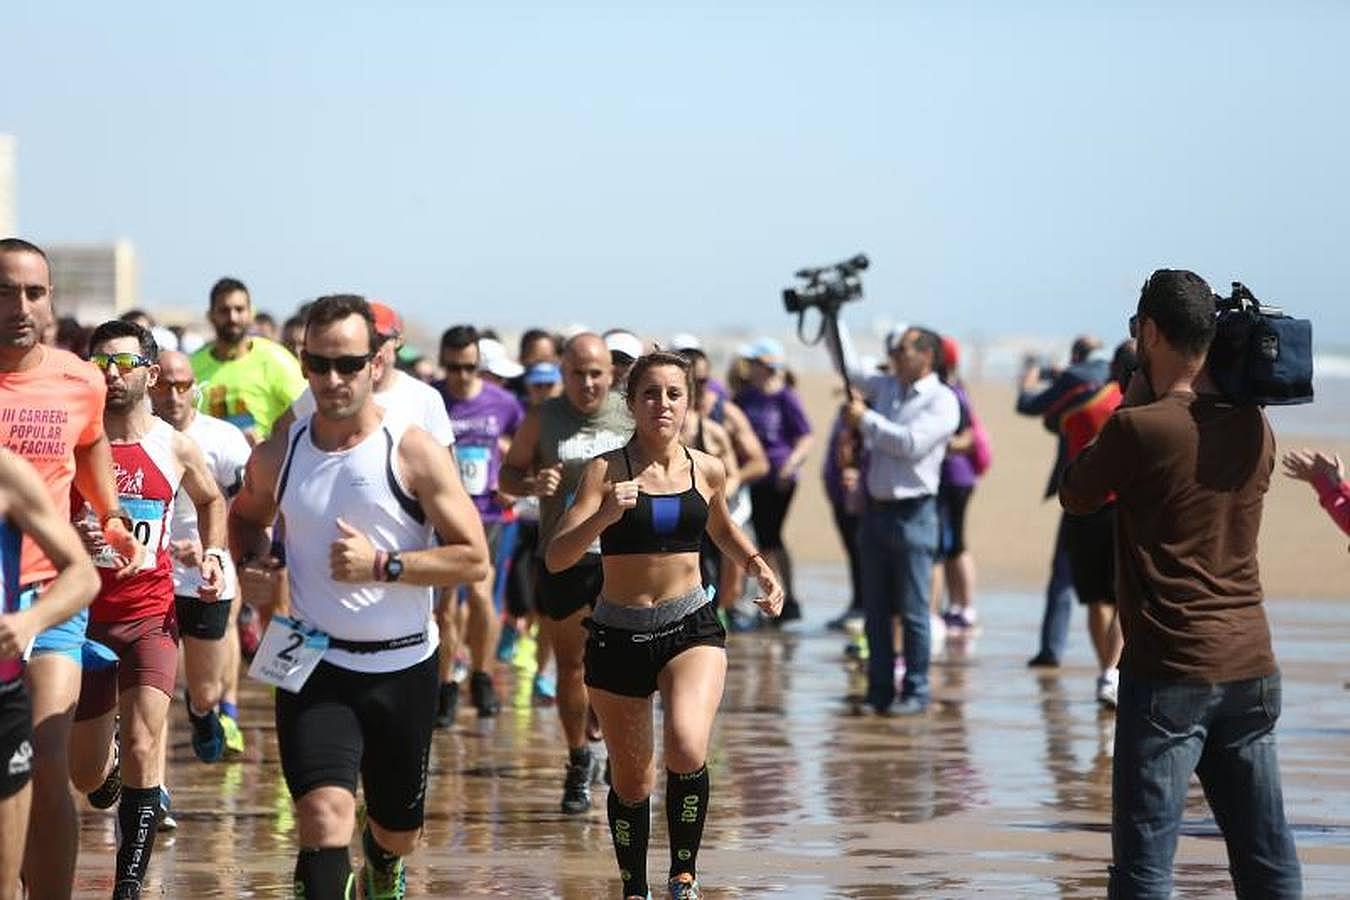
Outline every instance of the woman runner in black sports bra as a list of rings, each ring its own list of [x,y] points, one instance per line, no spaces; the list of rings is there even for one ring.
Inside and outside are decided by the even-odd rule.
[[[651,795],[655,783],[652,693],[660,690],[664,715],[664,759],[667,770],[666,807],[671,846],[668,896],[682,900],[698,897],[696,859],[708,803],[707,751],[714,717],[722,695],[726,670],[725,633],[701,584],[699,545],[705,530],[722,551],[749,568],[764,594],[756,601],[769,616],[780,613],[784,594],[771,569],[731,520],[726,503],[726,473],[719,459],[681,445],[681,431],[693,388],[689,362],[684,356],[659,351],[640,358],[630,370],[627,401],[635,422],[634,438],[625,447],[598,457],[588,465],[572,504],[547,550],[546,565],[555,572],[574,564],[597,538],[601,544],[604,590],[590,621],[585,661],[591,704],[601,722],[609,752],[612,778],[607,810],[626,897],[647,897],[646,859]]]

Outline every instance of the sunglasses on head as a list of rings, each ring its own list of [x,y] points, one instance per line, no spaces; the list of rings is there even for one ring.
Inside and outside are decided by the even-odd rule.
[[[374,357],[372,353],[331,357],[319,355],[306,351],[302,351],[301,360],[306,370],[315,374],[324,375],[335,369],[341,375],[352,375],[362,370],[370,361]]]
[[[125,352],[120,352],[111,354],[101,353],[90,354],[90,362],[100,370],[105,371],[112,365],[116,365],[120,371],[127,372],[139,367],[149,366],[153,361],[139,353]]]
[[[150,389],[163,393],[167,393],[171,391],[175,393],[182,394],[186,393],[194,387],[195,383],[194,379],[178,380],[169,380],[162,377]]]

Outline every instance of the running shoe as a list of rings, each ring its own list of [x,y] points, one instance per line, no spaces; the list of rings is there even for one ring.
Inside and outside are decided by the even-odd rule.
[[[171,796],[167,789],[161,786],[159,802],[157,812],[158,830],[163,831],[174,831],[177,827],[176,819],[171,815]]]
[[[536,673],[533,679],[533,686],[532,691],[534,701],[542,705],[550,705],[556,701],[556,682],[554,678],[544,673]]]
[[[590,755],[588,753],[586,759],[575,764],[567,764],[561,807],[562,812],[571,815],[584,814],[591,809],[590,773],[591,765]]]
[[[221,712],[219,719],[224,736],[225,750],[225,755],[233,759],[243,755],[245,748],[245,739],[238,722],[231,716]]]
[[[1045,651],[1041,651],[1027,662],[1027,666],[1031,668],[1056,668],[1060,666],[1060,660],[1053,655]]]
[[[120,776],[120,741],[115,733],[113,743],[113,759],[112,766],[103,783],[96,789],[86,795],[90,805],[97,809],[110,809],[120,798],[122,787],[122,782]]]
[[[508,623],[503,626],[495,656],[499,662],[508,663],[513,661],[516,651],[519,635],[515,627]]]
[[[519,634],[516,640],[514,658],[512,662],[513,667],[518,671],[529,673],[535,672],[537,668],[538,643],[532,629]]]
[[[488,718],[497,715],[500,710],[500,702],[496,694],[492,678],[487,672],[477,671],[470,676],[470,688],[471,702],[477,710],[479,718]]]
[[[1118,701],[1118,670],[1114,669],[1099,677],[1096,682],[1096,699],[1104,707],[1108,709],[1116,709]]]
[[[403,859],[399,858],[392,868],[381,871],[367,862],[363,868],[361,882],[364,889],[362,895],[365,900],[402,900],[406,895],[406,867]]]
[[[699,900],[701,895],[697,881],[691,873],[682,873],[669,880],[669,900]]]
[[[850,607],[837,617],[828,621],[826,626],[828,630],[840,632],[850,631],[857,627],[861,627],[864,617],[862,610],[855,607]]]
[[[459,698],[459,682],[451,681],[440,685],[438,698],[436,718],[434,723],[436,728],[441,729],[448,728],[453,724],[457,710]]]
[[[225,736],[218,712],[214,708],[203,715],[193,713],[187,693],[184,693],[185,705],[192,730],[191,742],[194,753],[202,762],[211,763],[217,762],[223,757],[225,749]]]

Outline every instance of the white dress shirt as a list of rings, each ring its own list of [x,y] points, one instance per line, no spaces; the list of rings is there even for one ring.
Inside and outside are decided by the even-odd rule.
[[[959,426],[960,412],[957,397],[933,372],[907,387],[891,375],[875,375],[866,380],[865,393],[870,408],[865,412],[860,427],[868,459],[866,482],[869,496],[877,500],[896,500],[936,494],[948,442]]]

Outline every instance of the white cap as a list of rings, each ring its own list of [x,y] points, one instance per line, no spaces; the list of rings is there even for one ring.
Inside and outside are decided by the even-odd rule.
[[[168,328],[161,326],[155,326],[150,329],[158,347],[162,351],[174,351],[179,350],[179,340],[177,334]]]
[[[636,359],[644,354],[643,343],[639,338],[628,332],[621,331],[612,333],[605,338],[606,345],[611,353],[623,353],[632,359]]]
[[[691,333],[681,332],[672,336],[669,346],[669,348],[676,351],[687,350],[703,350],[702,343],[698,337]]]
[[[487,361],[483,368],[491,374],[500,378],[509,380],[521,376],[525,370],[521,364],[504,355],[495,357]]]

